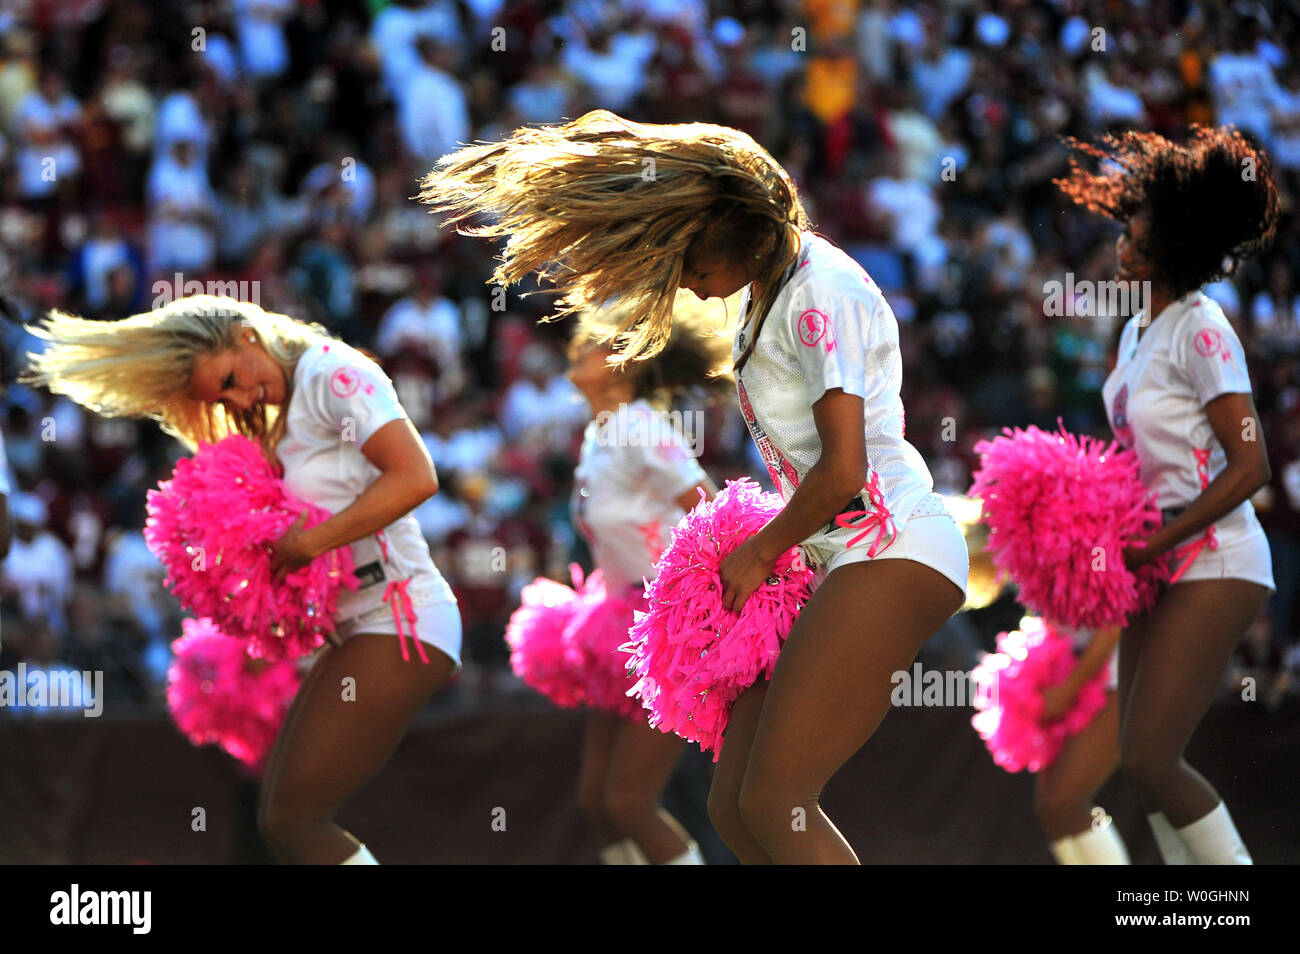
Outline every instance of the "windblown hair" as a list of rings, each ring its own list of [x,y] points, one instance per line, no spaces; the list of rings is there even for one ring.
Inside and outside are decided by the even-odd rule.
[[[419,198],[467,235],[509,238],[492,280],[506,286],[534,272],[557,287],[557,319],[617,298],[627,306],[620,331],[628,333],[622,348],[633,358],[658,353],[668,342],[674,304],[684,265],[723,260],[762,282],[761,296],[749,313],[761,320],[779,291],[777,279],[799,253],[801,231],[810,226],[793,181],[765,149],[744,132],[711,124],[654,125],[631,122],[605,110],[595,110],[565,125],[518,129],[504,142],[465,147],[442,158],[424,180]],[[488,219],[482,225],[459,225],[476,213]]]
[[[265,311],[257,305],[223,297],[199,295],[179,299],[157,310],[116,321],[94,321],[53,310],[28,331],[48,342],[43,353],[31,355],[29,367],[19,378],[25,383],[49,388],[106,417],[148,418],[159,421],[163,429],[194,452],[200,441],[212,443],[236,432],[258,441],[274,463],[274,449],[283,432],[296,362],[307,349],[321,340],[334,340],[322,326]],[[235,347],[238,336],[246,328],[252,328],[268,352],[285,370],[288,388],[284,402],[277,407],[257,406],[242,412],[220,403],[208,403],[187,397],[196,358]]]
[[[1074,149],[1118,168],[1098,173],[1086,172],[1072,156],[1068,175],[1053,182],[1075,203],[1123,223],[1144,209],[1150,212],[1150,225],[1144,250],[1160,280],[1178,297],[1234,272],[1239,263],[1264,249],[1272,240],[1278,221],[1278,193],[1271,177],[1268,157],[1232,128],[1192,126],[1186,145],[1175,144],[1154,133],[1134,131],[1104,136],[1100,148],[1068,137],[1065,141]]]
[[[716,303],[702,302],[689,292],[679,291],[675,299],[670,333],[661,350],[652,356],[633,358],[626,349],[633,333],[621,330],[631,319],[630,306],[624,302],[582,312],[570,343],[570,359],[589,344],[611,348],[610,366],[618,368],[631,376],[635,399],[643,399],[667,409],[676,397],[694,388],[717,394],[729,391],[732,386],[729,337],[720,331]]]

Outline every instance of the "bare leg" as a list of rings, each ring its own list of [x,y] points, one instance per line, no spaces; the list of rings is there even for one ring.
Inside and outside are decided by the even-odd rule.
[[[711,822],[728,847],[743,864],[772,864],[771,858],[749,830],[741,816],[740,807],[740,793],[754,737],[768,688],[768,682],[761,682],[744,691],[735,702],[730,714],[708,799],[708,810]]]
[[[1149,807],[1162,811],[1174,827],[1180,828],[1209,814],[1221,801],[1219,795],[1205,779],[1185,762],[1183,754],[1188,741],[1211,703],[1232,652],[1268,595],[1265,587],[1238,579],[1178,583],[1165,593],[1148,618],[1120,730],[1121,759],[1126,773],[1134,780]]]
[[[617,717],[598,711],[590,711],[587,717],[584,735],[578,792],[579,805],[592,828],[599,848],[603,850],[624,838],[606,812],[605,797],[605,784],[617,730]]]
[[[1050,841],[1056,841],[1067,836],[1090,830],[1092,823],[1091,809],[1098,791],[1119,766],[1118,730],[1119,726],[1117,693],[1110,692],[1105,707],[1082,732],[1068,740],[1053,763],[1037,775],[1035,791],[1035,812]]]
[[[264,782],[259,817],[262,833],[283,861],[302,864],[337,864],[356,852],[360,843],[332,821],[338,809],[376,775],[397,748],[411,721],[434,691],[446,682],[453,668],[452,659],[430,647],[428,665],[402,661],[393,636],[359,633],[337,648],[326,650],[306,678],[274,748]],[[351,679],[353,693],[345,694],[344,679]]]
[[[659,798],[683,751],[684,743],[679,737],[650,728],[646,723],[618,717],[605,789],[605,811],[615,828],[623,835],[633,839],[651,864],[662,864],[680,856],[688,850],[691,840],[679,823],[660,807]]]
[[[760,717],[741,790],[741,814],[747,826],[775,863],[858,863],[855,853],[820,808],[819,797],[826,782],[871,736],[891,706],[892,674],[909,666],[924,643],[961,605],[963,595],[955,584],[931,568],[911,560],[897,559],[843,565],[832,571],[802,610],[783,648]]]

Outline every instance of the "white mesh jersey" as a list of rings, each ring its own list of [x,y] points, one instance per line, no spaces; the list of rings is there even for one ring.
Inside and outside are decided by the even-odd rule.
[[[1103,398],[1111,427],[1120,444],[1137,450],[1142,483],[1156,494],[1159,509],[1181,508],[1191,503],[1226,466],[1226,454],[1214,434],[1204,406],[1224,393],[1252,393],[1242,345],[1217,303],[1198,291],[1190,293],[1172,304],[1137,338],[1142,312],[1127,322],[1119,342],[1116,366],[1103,385]],[[1254,511],[1248,499],[1218,521],[1218,526],[1243,526],[1254,521]]]
[[[853,259],[823,238],[804,231],[799,255],[763,324],[757,344],[736,380],[743,417],[781,495],[787,502],[803,478],[821,457],[822,448],[811,408],[827,390],[837,388],[863,398],[867,477],[863,496],[848,506],[858,512],[863,502],[885,527],[892,523],[893,533],[877,539],[885,547],[903,530],[909,514],[933,489],[933,479],[920,453],[904,438],[904,411],[900,396],[902,369],[897,322],[880,289]],[[740,357],[752,332],[745,324],[752,291],[747,286],[740,302],[741,324],[733,344],[733,360]]]
[[[336,514],[349,506],[382,474],[360,450],[383,425],[406,417],[389,378],[372,360],[338,340],[314,344],[297,361],[285,430],[276,454],[284,469],[284,484],[293,495]],[[340,590],[335,617],[340,622],[383,607],[395,595],[390,584],[410,580],[406,593],[414,606],[456,601],[454,595],[433,562],[416,518],[408,512],[386,527],[351,544],[360,590]]]
[[[685,512],[674,501],[684,493],[707,479],[704,471],[687,450],[687,442],[668,417],[643,400],[627,403],[587,424],[575,478],[572,503],[575,524],[591,546],[596,567],[601,570],[612,592],[653,577],[653,564],[671,538],[669,532]]]

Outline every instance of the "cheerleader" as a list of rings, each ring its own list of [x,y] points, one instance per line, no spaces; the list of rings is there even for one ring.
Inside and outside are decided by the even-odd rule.
[[[587,399],[594,415],[585,432],[573,490],[573,513],[577,527],[591,547],[595,563],[611,596],[621,595],[630,606],[643,601],[643,581],[653,575],[653,566],[680,517],[716,489],[691,453],[683,435],[662,412],[674,397],[695,384],[725,383],[726,343],[708,331],[705,310],[682,296],[667,347],[652,361],[610,363],[617,350],[611,334],[624,318],[620,309],[585,313],[569,346],[570,378]],[[637,700],[627,698],[626,655],[618,650],[634,620],[628,612],[621,639],[610,645],[592,647],[596,652],[594,680],[607,692],[593,692],[584,738],[579,800],[597,836],[603,863],[704,864],[700,851],[679,824],[660,807],[660,795],[686,744],[678,737],[650,728]]]
[[[847,254],[812,232],[790,176],[748,134],[709,124],[662,126],[628,122],[606,111],[594,111],[565,126],[520,130],[504,143],[468,147],[443,158],[425,180],[422,198],[457,221],[478,211],[496,215],[470,233],[510,236],[494,279],[506,285],[535,271],[556,283],[571,311],[618,295],[630,304],[625,352],[634,357],[659,351],[670,334],[675,293],[682,286],[704,299],[743,292],[733,354],[740,408],[786,506],[764,528],[733,551],[721,565],[724,605],[736,611],[769,576],[779,555],[797,544],[820,581],[788,636],[771,680],[748,688],[733,706],[710,796],[710,818],[733,852],[746,863],[857,863],[857,856],[818,805],[823,785],[868,740],[889,709],[893,673],[907,668],[924,642],[963,604],[968,568],[965,540],[937,496],[923,458],[904,438],[898,324],[879,289]]]
[[[195,295],[158,310],[115,322],[90,321],[53,311],[31,332],[49,341],[43,354],[33,355],[25,380],[65,395],[104,416],[152,417],[190,450],[238,432],[259,442],[270,461],[279,463],[288,492],[333,514],[328,520],[305,530],[303,517],[273,544],[275,570],[280,576],[337,547],[351,546],[360,588],[337,599],[335,644],[321,652],[303,682],[272,749],[261,790],[259,820],[262,833],[283,862],[305,864],[378,864],[370,851],[333,821],[339,809],[385,765],[417,713],[460,663],[461,623],[454,595],[434,565],[412,510],[438,490],[434,467],[385,374],[374,362],[314,325],[230,299]],[[407,635],[414,635],[417,659],[405,661]]]
[[[1109,816],[1092,801],[1119,765],[1118,736],[1117,655],[1120,631],[1116,626],[1094,631],[1082,628],[1071,632],[1069,628],[1055,623],[1054,630],[1072,636],[1078,660],[1065,682],[1043,693],[1043,721],[1050,722],[1061,719],[1071,710],[1081,689],[1103,669],[1106,673],[1106,704],[1083,730],[1066,740],[1056,758],[1037,774],[1034,797],[1034,811],[1049,841],[1052,855],[1060,864],[1123,865],[1131,863],[1124,842]]]
[[[1059,186],[1073,201],[1123,224],[1116,248],[1119,280],[1149,283],[1144,308],[1125,325],[1103,394],[1110,423],[1118,441],[1137,450],[1143,483],[1155,493],[1166,520],[1162,528],[1123,554],[1131,568],[1168,555],[1173,577],[1153,608],[1126,627],[1120,643],[1119,698],[1121,765],[1139,788],[1159,850],[1166,863],[1251,864],[1251,859],[1218,792],[1183,757],[1188,741],[1212,701],[1231,653],[1274,589],[1269,545],[1248,498],[1270,480],[1270,469],[1242,346],[1217,304],[1200,290],[1267,245],[1276,229],[1278,201],[1267,158],[1234,130],[1194,127],[1185,146],[1151,133],[1131,132],[1105,138],[1103,149],[1074,143],[1081,151],[1110,161],[1110,171],[1088,174],[1075,159]]]

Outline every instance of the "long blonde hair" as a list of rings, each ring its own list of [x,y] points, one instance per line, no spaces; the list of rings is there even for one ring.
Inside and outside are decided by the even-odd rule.
[[[29,366],[19,380],[62,394],[102,416],[148,418],[159,421],[164,431],[180,440],[192,452],[200,442],[215,442],[235,432],[257,440],[270,461],[283,431],[296,362],[307,349],[321,340],[334,340],[322,326],[264,310],[257,305],[219,296],[197,295],[176,300],[162,308],[117,321],[93,321],[54,310],[27,330],[48,342],[43,353],[31,355]],[[237,337],[246,327],[255,331],[269,354],[285,370],[287,389],[284,401],[278,407],[259,406],[240,412],[220,403],[208,403],[187,396],[196,359],[235,347]]]
[[[556,318],[591,309],[613,298],[625,303],[623,348],[631,357],[654,355],[667,344],[675,300],[685,260],[709,261],[720,257],[759,279],[762,289],[748,319],[761,321],[779,291],[778,279],[799,253],[801,231],[810,226],[793,181],[765,149],[742,131],[711,124],[662,125],[634,123],[605,110],[595,110],[565,125],[518,129],[504,142],[466,147],[444,156],[423,180],[419,198],[468,235],[509,238],[492,280],[507,286],[533,273],[554,283],[560,296]],[[460,223],[478,213],[490,219],[474,225]]]

